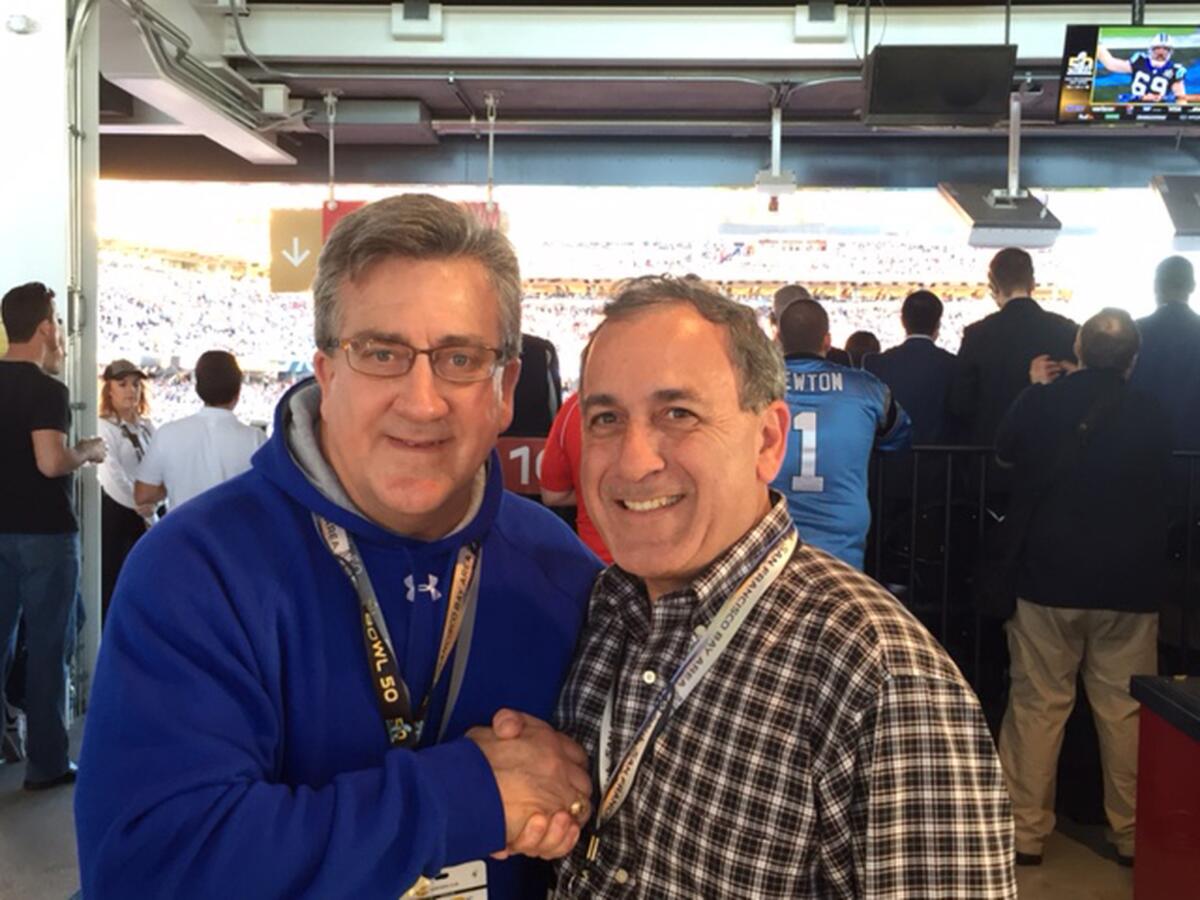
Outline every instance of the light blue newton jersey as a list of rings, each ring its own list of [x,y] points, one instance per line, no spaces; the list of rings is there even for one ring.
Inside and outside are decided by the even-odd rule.
[[[787,359],[788,383],[786,398],[792,414],[786,459],[772,486],[787,498],[789,510],[803,540],[862,570],[870,518],[867,484],[870,457],[874,445],[885,451],[903,450],[910,445],[912,425],[908,415],[892,398],[889,388],[873,374],[806,355]]]

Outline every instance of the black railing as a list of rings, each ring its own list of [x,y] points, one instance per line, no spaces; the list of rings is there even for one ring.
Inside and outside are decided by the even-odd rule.
[[[915,447],[905,454],[876,454],[872,462],[871,484],[872,526],[868,546],[867,571],[904,601],[946,647],[982,697],[994,686],[1003,691],[1002,674],[1006,653],[1000,621],[981,616],[972,599],[972,570],[987,533],[1004,513],[1006,493],[995,489],[997,470],[990,447],[933,445]],[[1175,452],[1174,495],[1180,501],[1171,508],[1170,559],[1170,595],[1164,607],[1160,632],[1164,672],[1192,673],[1194,644],[1199,636],[1195,619],[1200,611],[1200,545],[1200,450]]]

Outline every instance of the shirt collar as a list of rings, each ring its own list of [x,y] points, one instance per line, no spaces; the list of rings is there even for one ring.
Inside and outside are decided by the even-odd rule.
[[[1001,307],[1000,312],[1009,311],[1013,311],[1025,308],[1040,309],[1040,305],[1032,297],[1026,296],[1018,296],[1010,299]]]
[[[723,603],[752,572],[774,544],[795,528],[786,501],[781,493],[770,491],[771,508],[768,513],[737,542],[706,567],[688,588],[698,600],[693,616],[693,625],[706,625],[717,613]]]
[[[916,340],[926,341],[931,343],[935,340],[932,336],[918,333],[908,334],[905,340],[905,343]]]
[[[1078,383],[1087,380],[1098,382],[1109,382],[1113,384],[1125,384],[1125,379],[1123,373],[1113,369],[1105,369],[1082,367],[1069,374],[1072,378],[1076,378]]]
[[[770,548],[794,528],[786,501],[782,494],[772,490],[770,494],[771,510],[741,538],[710,563],[685,587],[662,596],[651,604],[642,579],[623,570],[617,565],[611,566],[602,577],[606,593],[618,602],[617,612],[627,629],[635,635],[649,630],[653,616],[652,606],[691,607],[689,628],[707,625],[727,599],[762,560]]]

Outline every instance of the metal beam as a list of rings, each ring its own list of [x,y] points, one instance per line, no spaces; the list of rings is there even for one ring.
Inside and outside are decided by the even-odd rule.
[[[717,67],[754,61],[756,65],[855,62],[862,53],[853,36],[862,37],[864,10],[849,9],[850,32],[814,40],[802,34],[808,15],[798,16],[795,7],[650,8],[540,7],[445,6],[442,39],[416,42],[392,38],[390,6],[284,6],[251,3],[242,24],[247,44],[254,53],[267,60],[496,64],[512,63],[617,64],[655,63]],[[888,8],[886,37],[887,43],[1000,43],[1005,33],[1005,6]],[[1061,58],[1063,28],[1067,23],[1110,24],[1127,17],[1109,5],[1016,7],[1012,12],[1011,35],[1022,60]],[[1171,21],[1200,20],[1200,4],[1171,7]],[[231,58],[242,56],[232,26],[226,21],[224,52]]]
[[[388,6],[288,7],[254,4],[242,25],[248,46],[263,59],[353,59],[364,62],[404,59],[415,61],[557,62],[662,60],[702,62],[707,65],[762,59],[794,60],[821,50],[822,43],[798,45],[795,9],[729,8],[705,9],[624,8],[616,10],[552,7],[443,7],[443,40],[416,42],[398,41],[391,38],[391,10]],[[226,54],[232,57],[241,54],[231,27],[226,34]]]
[[[155,8],[126,3],[105,2],[101,8],[101,69],[109,81],[173,119],[206,136],[248,160],[262,164],[294,164],[295,158],[277,148],[273,137],[261,134],[257,129],[265,120],[257,90],[233,71],[219,58],[211,58],[203,52],[204,32],[195,37]],[[170,47],[159,46],[159,36],[169,35]],[[185,20],[192,23],[194,14]]]

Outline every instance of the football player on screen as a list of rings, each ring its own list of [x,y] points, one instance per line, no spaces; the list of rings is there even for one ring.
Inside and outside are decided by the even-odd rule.
[[[1136,51],[1128,60],[1115,57],[1103,44],[1097,47],[1097,59],[1104,67],[1113,72],[1132,75],[1129,91],[1118,95],[1117,101],[1121,103],[1190,102],[1192,98],[1186,92],[1185,81],[1187,70],[1183,65],[1171,61],[1173,50],[1173,41],[1169,34],[1162,32],[1155,35],[1146,52]]]

